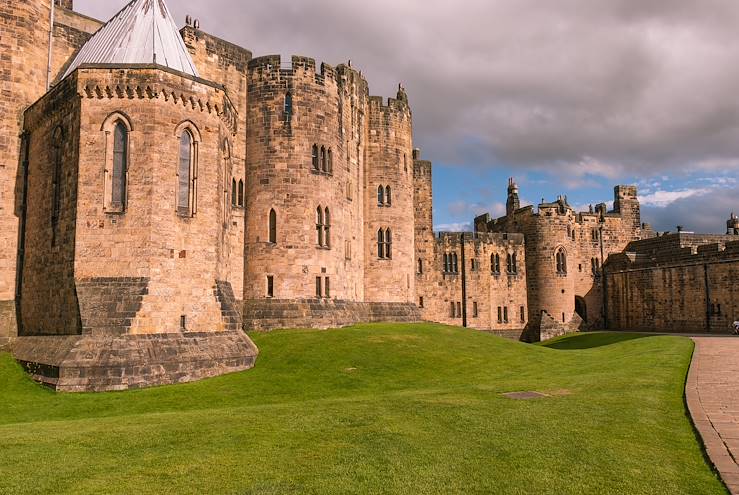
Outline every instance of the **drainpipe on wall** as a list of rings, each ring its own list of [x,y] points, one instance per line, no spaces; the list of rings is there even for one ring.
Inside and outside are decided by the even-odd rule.
[[[710,334],[711,328],[711,296],[708,265],[704,263],[704,282],[705,286],[706,306],[706,332]]]
[[[52,62],[53,40],[54,19],[55,15],[55,6],[56,0],[51,0],[50,13],[50,21],[49,44],[48,59],[47,72],[47,76],[46,91],[50,90],[52,71]]]
[[[463,327],[467,328],[467,309],[466,286],[466,270],[465,247],[465,242],[464,233],[460,234],[461,250],[461,256],[462,272],[461,276],[462,284],[462,309]]]

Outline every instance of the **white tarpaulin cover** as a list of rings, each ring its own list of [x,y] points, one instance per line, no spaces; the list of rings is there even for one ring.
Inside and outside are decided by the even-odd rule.
[[[163,0],[133,0],[102,27],[95,34],[82,48],[63,76],[66,77],[83,64],[157,64],[197,77],[198,73],[182,39],[176,25]]]

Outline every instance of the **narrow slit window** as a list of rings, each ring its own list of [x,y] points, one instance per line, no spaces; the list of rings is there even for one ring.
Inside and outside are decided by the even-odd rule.
[[[237,183],[235,178],[233,178],[232,181],[232,199],[231,201],[232,207],[236,207],[238,203],[237,190]]]
[[[277,215],[274,209],[272,209],[269,214],[269,242],[273,244],[277,244]]]
[[[378,186],[378,190],[377,197],[378,206],[383,206],[385,202],[384,190],[383,186]]]
[[[324,211],[324,247],[329,248],[331,247],[331,219],[330,212],[327,206]]]
[[[316,277],[315,286],[315,290],[316,298],[320,299],[322,296],[322,279],[319,275],[319,277]]]
[[[272,276],[267,276],[267,297],[269,298],[273,298],[274,296],[274,277]]]
[[[324,227],[323,210],[320,205],[316,210],[316,242],[319,247],[322,247],[324,244]]]
[[[312,150],[312,167],[314,171],[319,171],[320,169],[319,156],[319,150],[317,145],[313,145]]]
[[[330,298],[330,279],[329,277],[325,277],[324,282],[324,290],[325,298]]]
[[[387,259],[391,259],[392,257],[392,234],[390,229],[388,228],[385,233],[385,258]]]
[[[192,183],[193,179],[192,172],[193,148],[193,139],[191,133],[186,129],[182,134],[180,140],[178,175],[178,187],[177,210],[180,215],[186,216],[191,214],[192,198]]]
[[[115,209],[124,210],[126,199],[126,182],[128,163],[128,130],[120,120],[116,125],[114,130],[113,151],[112,186],[111,207]]]
[[[385,204],[388,206],[392,205],[392,197],[391,188],[392,187],[388,186],[385,189]]]
[[[238,206],[240,207],[244,207],[245,202],[244,191],[244,184],[243,180],[239,180],[238,189]]]
[[[321,147],[321,169],[324,173],[328,171],[327,152],[325,147]]]
[[[288,92],[285,97],[284,104],[284,114],[285,122],[289,124],[291,122],[293,111],[293,98],[292,93]]]
[[[377,244],[378,258],[382,259],[384,256],[385,251],[384,247],[385,243],[385,238],[384,231],[383,229],[379,229],[377,235]]]

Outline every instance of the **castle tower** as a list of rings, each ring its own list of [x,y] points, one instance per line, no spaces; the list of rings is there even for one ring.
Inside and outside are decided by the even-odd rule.
[[[370,97],[369,112],[369,137],[367,147],[367,165],[365,169],[365,286],[366,301],[374,302],[415,303],[415,285],[414,200],[414,175],[412,117],[406,93],[401,84],[396,99],[389,99],[386,105],[382,97]]]
[[[519,189],[513,178],[509,178],[508,193],[506,207],[507,216],[512,216],[514,212],[520,208]]]
[[[17,277],[19,224],[22,208],[23,173],[21,167],[21,135],[24,110],[44,93],[46,88],[49,44],[51,0],[16,0],[0,2],[0,52],[4,54],[0,62],[0,131],[0,342],[17,335],[16,311],[15,304]]]
[[[727,220],[727,235],[739,235],[739,217],[732,212],[730,216],[729,220]]]
[[[638,239],[641,228],[640,206],[637,195],[637,187],[633,186],[619,185],[614,188],[614,212],[620,214],[624,221],[624,223],[631,231],[634,240]]]
[[[220,244],[226,230],[223,191],[227,152],[225,143],[237,134],[238,115],[223,86],[200,78],[163,0],[136,0],[129,3],[87,42],[71,65],[68,73],[24,113],[24,134],[27,144],[27,208],[23,208],[23,256],[20,303],[22,330],[12,349],[15,357],[41,381],[64,391],[118,390],[189,381],[252,367],[258,350],[244,333]],[[131,35],[140,32],[156,33],[154,38]]]

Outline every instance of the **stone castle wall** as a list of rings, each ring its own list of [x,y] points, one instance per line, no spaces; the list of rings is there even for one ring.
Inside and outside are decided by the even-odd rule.
[[[463,324],[463,313],[466,313],[468,327],[491,332],[516,339],[527,339],[528,313],[526,259],[523,234],[501,234],[443,233],[435,236],[433,232],[432,189],[431,163],[420,159],[420,150],[414,150],[414,165],[415,271],[417,302],[424,320],[456,325]],[[447,270],[444,257],[457,254],[457,270]],[[517,256],[515,270],[508,274],[507,255]],[[495,270],[494,257],[497,253],[500,261],[500,271]],[[463,304],[462,287],[463,278],[465,285],[466,305]],[[462,238],[464,238],[464,258],[462,254]]]
[[[706,333],[731,333],[732,322],[739,319],[739,302],[736,296],[739,291],[739,239],[735,236],[708,236],[685,234],[672,234],[657,238],[633,243],[626,248],[625,253],[612,256],[605,267],[607,291],[608,328],[613,330]],[[713,244],[705,244],[706,240],[713,240]]]
[[[610,254],[621,252],[628,243],[640,238],[642,233],[636,189],[632,186],[617,186],[614,190],[614,210],[609,213],[603,203],[590,212],[576,213],[567,203],[566,198],[560,197],[555,203],[541,203],[536,212],[532,206],[521,208],[504,217],[493,220],[487,215],[475,218],[475,227],[478,232],[520,232],[526,237],[527,290],[529,302],[528,317],[532,328],[547,327],[546,334],[552,336],[557,333],[552,329],[559,324],[562,333],[580,328],[601,328],[604,324],[604,311],[601,267]],[[557,253],[561,250],[565,254],[566,270],[557,269]]]
[[[17,327],[15,315],[16,278],[20,211],[22,207],[22,172],[19,167],[23,111],[44,93],[46,85],[50,7],[50,0],[30,2],[13,1],[0,3],[0,51],[3,55],[0,61],[0,106],[0,230],[3,234],[0,238],[0,342],[17,335]]]

